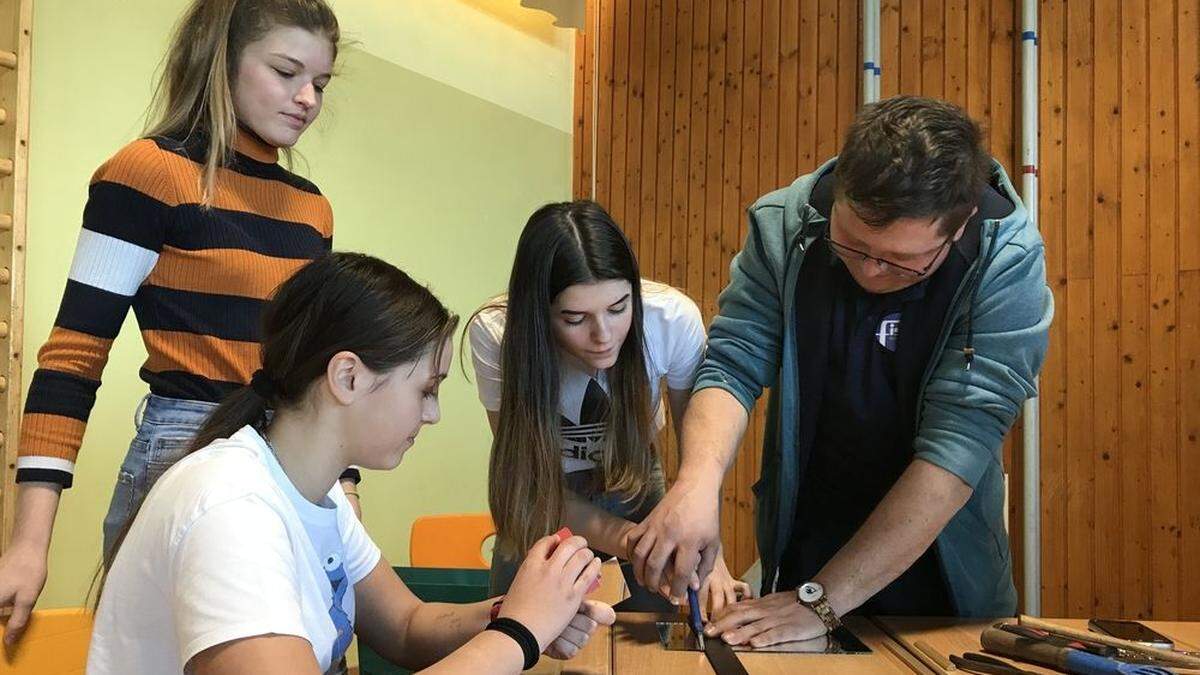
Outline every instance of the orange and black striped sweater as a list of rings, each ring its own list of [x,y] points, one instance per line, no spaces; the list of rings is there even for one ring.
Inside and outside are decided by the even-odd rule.
[[[147,137],[127,145],[97,170],[91,181],[78,244],[52,332],[39,353],[24,412],[16,481],[51,481],[69,488],[84,432],[113,340],[132,306],[148,355],[139,373],[152,393],[166,397],[214,402],[248,381],[259,365],[259,311],[274,289],[305,263],[331,249],[332,211],[315,185],[279,166],[277,150],[243,131],[236,140],[234,160],[219,172],[212,208],[201,207],[200,176],[206,148],[202,142]]]

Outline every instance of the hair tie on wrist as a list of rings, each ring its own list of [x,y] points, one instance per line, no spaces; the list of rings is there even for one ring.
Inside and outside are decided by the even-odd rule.
[[[521,647],[524,655],[524,661],[523,670],[529,670],[537,664],[540,656],[540,649],[537,641],[531,631],[519,622],[509,617],[501,617],[491,621],[484,630],[494,630],[510,637]]]
[[[278,394],[278,388],[272,379],[267,375],[263,369],[259,369],[251,376],[250,386],[256,394],[265,400],[270,400],[275,398]]]

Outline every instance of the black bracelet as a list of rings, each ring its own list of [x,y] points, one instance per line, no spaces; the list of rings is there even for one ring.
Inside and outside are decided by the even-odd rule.
[[[516,620],[506,617],[501,617],[491,621],[484,630],[494,630],[510,637],[521,647],[524,655],[524,661],[523,670],[528,670],[536,665],[540,656],[540,650],[536,639],[529,629]]]

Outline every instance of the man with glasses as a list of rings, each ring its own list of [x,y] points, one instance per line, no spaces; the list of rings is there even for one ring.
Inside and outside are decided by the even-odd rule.
[[[683,427],[681,469],[667,496],[630,537],[630,555],[640,582],[654,589],[669,583],[672,597],[681,598],[694,574],[705,578],[719,547],[718,516],[721,483],[745,432],[749,414],[764,388],[771,389],[757,498],[757,535],[763,570],[763,598],[744,600],[718,613],[706,631],[735,644],[764,645],[825,635],[848,613],[1011,617],[1017,608],[1004,513],[1005,488],[1000,448],[1023,400],[1034,394],[1053,310],[1045,273],[1042,241],[1002,167],[983,152],[979,127],[955,106],[928,98],[898,97],[865,107],[853,122],[840,156],[750,206],[747,243],[734,260]]]

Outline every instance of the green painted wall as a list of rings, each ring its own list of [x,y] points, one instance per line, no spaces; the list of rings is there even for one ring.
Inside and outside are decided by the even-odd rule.
[[[570,192],[570,136],[562,131],[372,55],[366,42],[344,54],[340,75],[328,91],[324,113],[302,142],[297,171],[311,178],[332,201],[336,220],[335,247],[380,255],[427,283],[463,317],[504,285],[517,234],[531,210],[547,201],[567,199]],[[90,175],[97,165],[140,132],[154,72],[183,0],[140,0],[117,3],[81,3],[76,0],[38,0],[35,4],[32,92],[25,387],[32,375],[35,352],[50,331],[70,263]],[[443,388],[443,422],[424,433],[396,472],[367,474],[361,489],[367,527],[393,564],[407,563],[408,533],[413,518],[423,513],[485,510],[488,435],[483,411],[456,361],[452,377]],[[131,314],[112,352],[77,467],[76,486],[64,494],[51,551],[49,579],[40,607],[80,605],[99,561],[100,527],[118,467],[133,433],[132,415],[146,387],[135,375],[145,355]],[[558,82],[531,80],[529,86],[563,86]]]

